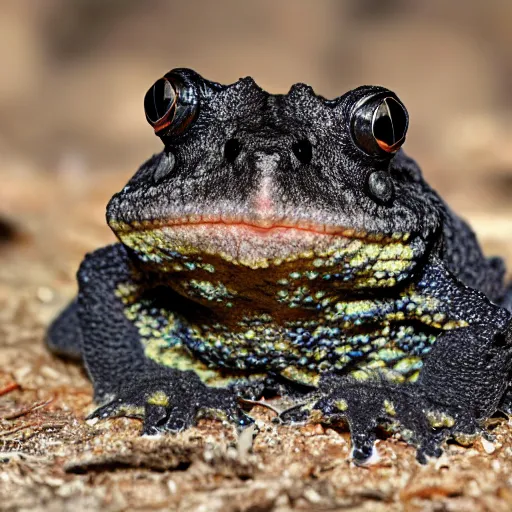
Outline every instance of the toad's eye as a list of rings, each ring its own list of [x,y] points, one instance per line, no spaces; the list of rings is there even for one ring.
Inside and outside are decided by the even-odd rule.
[[[399,100],[388,93],[388,95],[378,94],[364,99],[356,105],[352,115],[351,124],[352,134],[357,145],[360,149],[369,155],[376,156],[383,156],[397,152],[405,141],[408,124],[408,113],[404,106]]]
[[[156,81],[153,85],[147,92],[144,99],[144,106],[146,117],[150,125],[154,128],[155,132],[158,136],[174,135],[183,132],[191,122],[195,119],[199,107],[197,94],[194,86],[178,74],[171,71],[162,78]]]

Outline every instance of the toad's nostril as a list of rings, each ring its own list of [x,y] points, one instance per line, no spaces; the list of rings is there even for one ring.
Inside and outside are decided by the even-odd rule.
[[[303,164],[310,164],[313,154],[313,149],[311,143],[306,139],[302,139],[292,144],[292,150],[297,159]]]
[[[224,157],[231,163],[235,161],[241,150],[241,145],[238,139],[234,138],[229,140],[225,143],[224,150]]]

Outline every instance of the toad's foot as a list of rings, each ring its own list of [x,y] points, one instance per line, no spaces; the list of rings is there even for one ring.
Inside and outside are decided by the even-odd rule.
[[[245,427],[254,421],[242,411],[238,405],[236,396],[231,390],[206,387],[193,372],[165,371],[152,374],[122,385],[109,401],[94,411],[89,417],[102,419],[121,416],[129,416],[144,419],[143,434],[148,435],[154,435],[163,432],[178,432],[187,428],[195,423],[198,418],[212,418],[234,423],[239,427]]]
[[[421,389],[413,384],[406,386],[395,386],[376,377],[374,381],[362,383],[349,378],[332,377],[323,383],[333,390],[320,399],[301,407],[284,412],[281,417],[284,421],[303,419],[307,416],[328,423],[347,422],[351,433],[352,447],[352,457],[356,463],[363,464],[372,458],[377,431],[380,427],[391,433],[399,433],[406,442],[417,447],[417,460],[424,464],[428,457],[438,457],[442,454],[441,444],[448,438],[452,438],[466,445],[482,432],[476,420],[464,409],[457,407],[445,407],[422,395]]]

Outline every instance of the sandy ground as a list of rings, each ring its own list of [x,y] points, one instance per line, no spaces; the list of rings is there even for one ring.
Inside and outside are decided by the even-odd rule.
[[[239,439],[233,428],[210,420],[177,436],[146,438],[138,437],[141,426],[138,420],[120,419],[90,423],[83,419],[92,410],[91,385],[80,367],[49,355],[42,342],[46,325],[75,292],[74,274],[83,253],[114,240],[103,220],[104,205],[111,193],[122,186],[127,173],[76,176],[71,180],[55,174],[34,173],[21,169],[0,192],[5,214],[0,232],[0,510],[177,510],[181,511],[398,510],[508,511],[512,509],[512,421],[499,420],[492,427],[498,439],[494,445],[478,443],[470,448],[449,445],[444,456],[424,467],[416,463],[414,450],[395,438],[378,442],[379,462],[368,468],[357,467],[349,460],[350,440],[346,432],[317,425],[287,427],[274,424],[269,410],[254,408],[258,429],[252,441],[249,433]],[[495,201],[494,206],[472,216],[488,248],[510,256],[512,249],[510,240],[500,227],[512,216],[503,215],[504,204]]]

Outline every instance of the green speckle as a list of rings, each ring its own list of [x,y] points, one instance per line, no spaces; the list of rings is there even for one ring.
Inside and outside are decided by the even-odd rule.
[[[396,415],[396,411],[393,403],[390,401],[386,399],[385,401],[384,399],[384,409],[386,413],[390,416],[394,416]]]
[[[414,438],[414,433],[411,429],[405,428],[401,430],[401,436],[404,441],[410,443]]]
[[[395,364],[393,368],[394,370],[405,374],[415,370],[421,369],[422,365],[422,360],[418,357],[409,356],[411,357],[405,357]]]
[[[403,351],[396,349],[389,349],[385,348],[380,350],[375,354],[376,358],[387,362],[392,361],[399,359],[405,355]]]
[[[151,405],[166,407],[169,405],[169,397],[162,391],[156,391],[147,399],[147,403]]]
[[[348,410],[348,405],[347,401],[343,399],[340,399],[335,402],[335,406],[339,409],[339,411],[343,412],[347,410]]]
[[[443,412],[439,411],[427,411],[426,414],[427,419],[432,428],[452,428],[455,424],[455,419],[451,416]]]
[[[363,370],[357,370],[350,373],[351,377],[355,379],[355,380],[359,382],[363,382],[371,379],[372,375],[372,374],[367,371]]]

